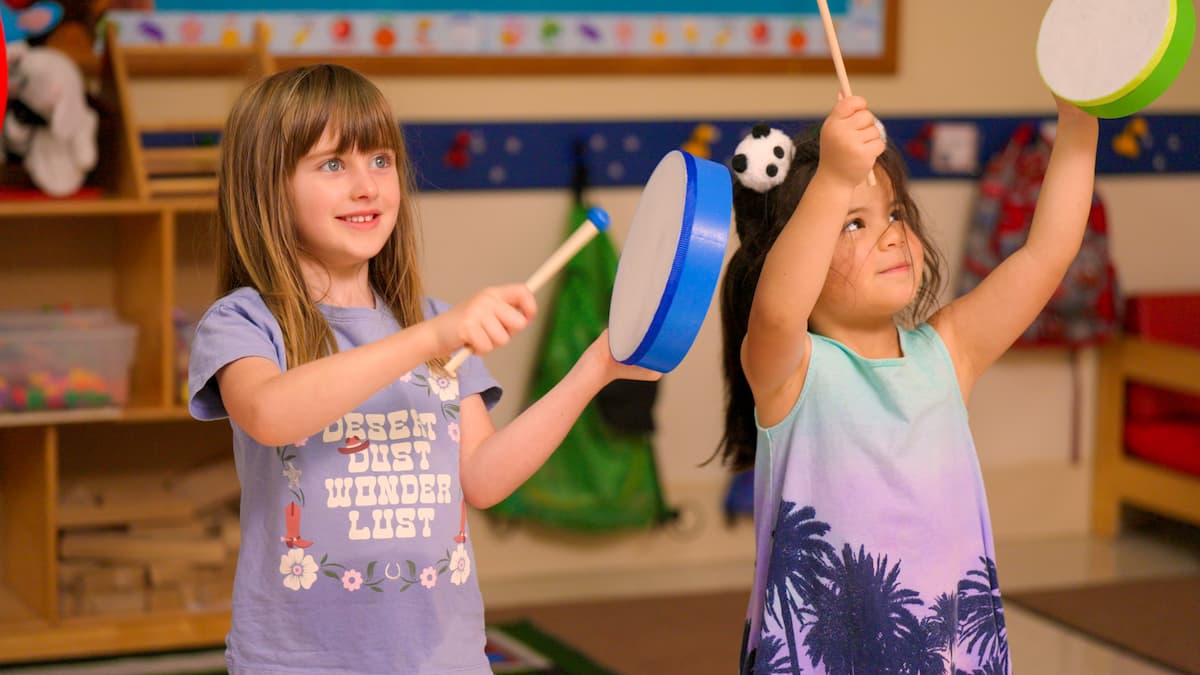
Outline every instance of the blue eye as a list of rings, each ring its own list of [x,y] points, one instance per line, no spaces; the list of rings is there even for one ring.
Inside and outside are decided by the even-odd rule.
[[[373,160],[374,168],[386,168],[391,166],[392,161],[390,156],[385,154],[381,154],[376,156]]]
[[[339,171],[342,167],[342,161],[339,159],[331,159],[322,163],[321,168],[328,171]]]
[[[844,226],[843,231],[848,232],[852,232],[861,229],[865,228],[865,225],[861,219],[853,219]]]

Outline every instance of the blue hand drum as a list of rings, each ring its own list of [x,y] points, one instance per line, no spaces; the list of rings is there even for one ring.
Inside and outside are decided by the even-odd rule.
[[[611,354],[617,361],[665,373],[675,368],[690,349],[711,304],[725,256],[732,211],[732,187],[727,167],[674,149],[661,160],[646,183],[636,209],[620,257],[610,306],[609,338]]]

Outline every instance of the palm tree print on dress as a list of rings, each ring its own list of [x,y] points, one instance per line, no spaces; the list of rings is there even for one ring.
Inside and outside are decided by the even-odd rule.
[[[967,573],[967,577],[960,581],[958,589],[960,609],[959,642],[966,641],[966,653],[977,653],[988,669],[972,671],[971,675],[991,675],[991,668],[999,668],[998,673],[1008,672],[1008,650],[1002,602],[999,594],[998,577],[994,560],[981,556],[979,560],[983,567]]]
[[[832,557],[833,547],[821,538],[831,529],[827,523],[815,521],[815,508],[808,506],[799,509],[795,503],[783,501],[780,505],[768,574],[765,598],[765,611],[775,623],[781,627],[786,640],[786,655],[790,662],[791,672],[799,672],[796,636],[804,629],[814,587],[820,587],[827,572],[826,558]],[[754,660],[756,673],[770,673],[778,671],[764,669],[760,664],[774,661],[763,651]]]
[[[959,596],[957,592],[940,594],[934,601],[930,608],[932,612],[922,620],[922,626],[937,649],[947,651],[947,665],[946,672],[955,674],[955,654],[958,620]]]
[[[760,642],[742,660],[743,675],[799,674],[803,667],[822,669],[831,675],[894,673],[898,675],[1006,675],[1009,671],[1007,642],[995,564],[990,558],[980,556],[981,568],[968,571],[954,591],[940,594],[929,604],[902,583],[902,560],[889,564],[888,557],[845,542],[839,555],[827,539],[832,527],[816,519],[815,508],[784,501],[780,505],[766,580]],[[956,660],[980,664],[968,670],[957,666]]]
[[[925,645],[924,633],[908,606],[923,604],[916,591],[899,586],[900,562],[889,568],[887,556],[877,561],[861,546],[856,554],[847,542],[840,557],[832,557],[829,585],[819,588],[813,602],[816,619],[804,641],[813,664],[823,664],[830,675],[896,672],[927,672],[917,668],[918,659],[924,663],[923,654],[917,654]],[[905,664],[904,670],[893,671],[895,664]]]

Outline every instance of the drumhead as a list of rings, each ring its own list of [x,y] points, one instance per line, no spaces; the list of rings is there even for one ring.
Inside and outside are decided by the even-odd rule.
[[[677,150],[669,153],[661,160],[644,187],[619,260],[610,309],[609,336],[611,354],[618,361],[666,372],[676,367],[691,346],[709,308],[724,259],[732,209],[732,189],[727,167]]]
[[[682,232],[687,191],[687,169],[682,153],[672,151],[662,159],[645,185],[633,217],[620,257],[611,301],[609,335],[614,359],[624,362],[632,355],[648,331],[658,309],[673,267]]]
[[[1174,28],[1177,0],[1053,0],[1044,16],[1037,42],[1037,59],[1042,78],[1050,89],[1060,97],[1077,104],[1092,105],[1108,102],[1127,93],[1141,83],[1161,60],[1171,39]]]

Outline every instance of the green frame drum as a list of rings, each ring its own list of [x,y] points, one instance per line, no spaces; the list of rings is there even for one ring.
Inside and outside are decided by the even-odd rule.
[[[1037,59],[1042,78],[1055,95],[1098,117],[1107,118],[1125,117],[1141,111],[1168,89],[1181,72],[1191,50],[1195,33],[1195,12],[1192,0],[1053,0],[1043,18],[1037,41]]]

